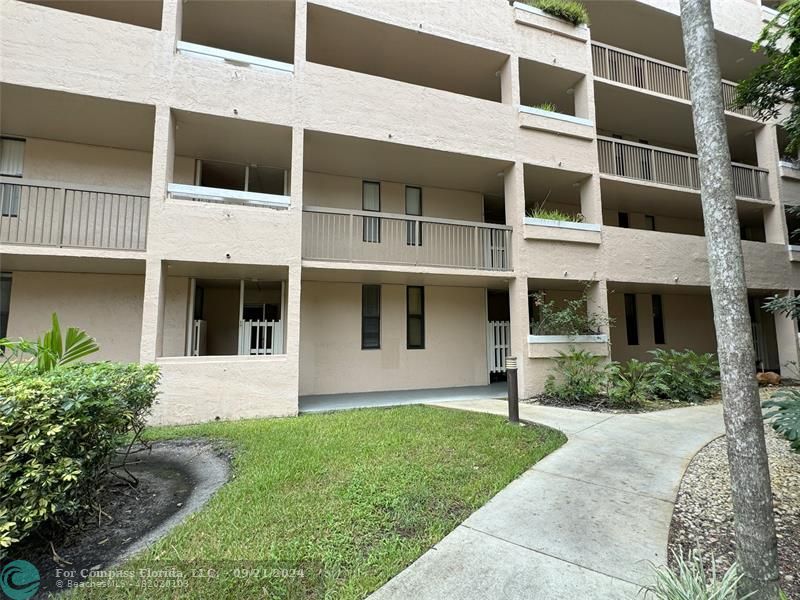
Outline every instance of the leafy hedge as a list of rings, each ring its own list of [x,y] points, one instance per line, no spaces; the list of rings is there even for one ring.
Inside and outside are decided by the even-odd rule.
[[[537,8],[547,13],[570,22],[574,25],[589,24],[589,15],[584,5],[574,0],[520,0],[524,3]]]
[[[154,401],[159,375],[156,365],[89,363],[37,373],[11,369],[0,372],[0,548],[6,548],[46,522],[61,522],[65,518],[91,507],[101,479],[106,474],[116,450],[128,435],[139,436]]]
[[[762,405],[769,411],[764,415],[774,430],[785,437],[794,451],[800,453],[800,390],[794,388],[780,390]]]

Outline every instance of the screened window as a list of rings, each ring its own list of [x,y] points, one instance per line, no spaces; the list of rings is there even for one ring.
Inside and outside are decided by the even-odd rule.
[[[0,176],[11,177],[22,177],[25,146],[25,140],[7,138],[0,138]],[[0,216],[18,217],[21,192],[21,186],[10,183],[1,183],[0,188]]]
[[[364,181],[362,184],[362,211],[380,212],[381,208],[380,197],[380,183]],[[380,227],[381,225],[379,217],[363,217],[363,242],[380,243]]]
[[[380,319],[381,297],[381,289],[379,285],[362,285],[362,349],[376,349],[380,348]]]
[[[407,215],[422,216],[422,190],[420,187],[406,186],[405,191],[405,211]],[[411,245],[422,246],[422,226],[420,221],[407,221],[407,244]]]
[[[425,345],[424,293],[424,288],[420,286],[407,286],[407,349],[424,349]]]
[[[654,340],[655,344],[665,344],[665,338],[662,299],[661,295],[652,295],[652,305],[654,334]]]
[[[629,346],[639,345],[637,308],[636,303],[636,294],[625,294],[624,297],[627,340]]]
[[[12,278],[10,273],[0,273],[0,338],[5,338],[7,335],[7,327],[9,316]]]

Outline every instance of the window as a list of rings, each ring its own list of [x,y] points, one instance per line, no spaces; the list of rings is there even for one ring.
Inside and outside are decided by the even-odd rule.
[[[654,329],[654,340],[655,344],[665,344],[662,298],[661,295],[653,294],[652,299],[653,325]]]
[[[380,319],[381,289],[379,285],[362,285],[362,349],[376,349],[380,348]]]
[[[654,231],[656,230],[655,219],[655,217],[651,215],[646,215],[644,216],[645,224],[645,229],[649,230]]]
[[[24,159],[25,141],[20,139],[0,138],[0,176],[11,177],[22,177]],[[0,216],[16,217],[19,213],[21,186],[10,183],[1,183],[0,188]]]
[[[381,208],[380,199],[380,183],[365,181],[362,184],[362,211],[380,212]],[[380,243],[380,219],[377,217],[363,217],[363,242]]]
[[[10,300],[12,279],[10,273],[0,273],[0,338],[5,338],[7,335],[7,328],[10,310]]]
[[[624,212],[618,212],[618,226],[622,228],[629,228],[629,217],[628,213]]]
[[[424,349],[425,345],[424,299],[424,288],[420,286],[407,286],[407,349]]]
[[[639,344],[636,298],[636,294],[624,294],[627,341],[628,345],[634,346]]]
[[[405,186],[405,212],[407,215],[422,216],[422,191],[421,187]],[[411,245],[422,246],[422,225],[420,221],[407,221],[407,245]]]

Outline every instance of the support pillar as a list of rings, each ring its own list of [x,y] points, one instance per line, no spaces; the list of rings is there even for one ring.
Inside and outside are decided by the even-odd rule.
[[[517,107],[521,105],[519,70],[519,60],[517,55],[511,54],[507,60],[501,68],[499,74],[501,85],[501,100],[503,104],[508,104]]]
[[[773,206],[765,207],[763,213],[766,242],[784,245],[788,244],[788,235],[783,205],[781,200],[780,185],[780,174],[778,170],[780,155],[777,138],[777,130],[775,125],[764,125],[754,133],[757,156],[758,166],[769,170],[768,179],[769,196]]]
[[[593,174],[580,183],[580,191],[581,213],[584,218],[584,222],[601,225],[603,223],[600,179],[598,174]]]
[[[163,344],[163,320],[164,316],[166,273],[165,265],[158,259],[148,259],[146,265],[140,349],[140,362],[154,362],[156,358],[162,354]]]
[[[783,314],[774,314],[775,327],[779,361],[782,376],[792,378],[800,378],[800,349],[798,346],[798,331],[797,322],[793,319]],[[795,292],[791,291],[785,294],[786,296],[793,297]]]

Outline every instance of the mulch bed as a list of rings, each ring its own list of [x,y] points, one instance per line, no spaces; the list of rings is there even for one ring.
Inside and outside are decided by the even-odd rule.
[[[6,560],[23,559],[32,563],[38,568],[41,577],[38,598],[45,598],[54,593],[65,591],[86,579],[90,571],[103,569],[114,563],[128,548],[148,532],[179,511],[190,495],[194,484],[188,474],[171,464],[151,461],[143,454],[141,463],[135,462],[127,468],[139,479],[135,487],[110,477],[98,499],[102,512],[94,509],[83,515],[68,529],[40,531],[32,534],[20,544],[12,547]]]
[[[649,400],[640,404],[631,404],[626,406],[612,405],[607,397],[600,397],[584,404],[579,404],[567,402],[545,395],[539,395],[520,402],[534,405],[549,406],[596,412],[627,414],[645,413],[676,408],[720,403],[720,397],[715,397],[700,403],[679,402],[668,400]]]
[[[707,556],[712,553],[717,561],[718,568],[727,569],[735,559],[735,543],[726,440],[724,436],[713,441],[696,455],[684,475],[672,519],[669,540],[670,557],[673,551],[685,554],[697,547]],[[774,503],[774,510],[778,541],[779,565],[782,589],[791,598],[800,599],[800,455],[792,451],[787,441],[768,426],[764,426],[766,436]]]

